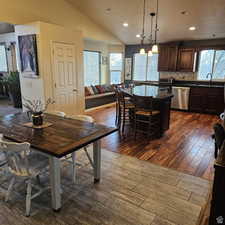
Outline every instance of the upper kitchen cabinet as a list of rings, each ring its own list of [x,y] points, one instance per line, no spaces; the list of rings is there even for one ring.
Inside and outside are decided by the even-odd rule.
[[[195,69],[195,64],[196,56],[195,58],[196,53],[195,52],[195,48],[180,48],[178,53],[177,66],[177,71],[186,72],[193,72]]]
[[[158,71],[176,71],[177,63],[178,50],[178,46],[176,46],[162,45],[161,47],[160,45],[159,52],[158,67]]]

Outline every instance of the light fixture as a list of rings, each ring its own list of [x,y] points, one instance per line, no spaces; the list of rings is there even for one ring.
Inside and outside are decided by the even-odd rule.
[[[144,55],[145,53],[145,49],[143,48],[141,48],[139,52],[139,54]]]
[[[153,56],[153,54],[151,50],[148,51],[148,55],[149,57]]]
[[[196,27],[194,26],[192,26],[188,28],[190,29],[188,30],[192,31],[196,30]]]
[[[151,14],[150,12],[151,20],[150,35],[149,39],[150,45],[151,46],[152,45],[152,41],[153,27],[153,19],[155,15],[155,14],[153,11]],[[153,56],[152,50],[149,50],[148,52],[148,56],[151,56],[149,57]]]
[[[146,15],[145,10],[146,0],[144,0],[143,11],[143,24],[142,28],[141,41],[141,48],[139,52],[141,54],[145,54],[144,42],[145,36],[145,13]]]
[[[158,8],[159,2],[159,0],[157,0],[156,15],[155,31],[155,38],[154,45],[152,47],[152,52],[153,54],[157,54],[158,52],[157,38],[158,26],[158,13],[159,9],[158,11],[159,6]]]
[[[136,36],[137,38],[141,38],[139,37],[142,35],[138,34]]]
[[[123,23],[124,28],[125,27],[128,27],[128,23],[124,22],[126,23]]]

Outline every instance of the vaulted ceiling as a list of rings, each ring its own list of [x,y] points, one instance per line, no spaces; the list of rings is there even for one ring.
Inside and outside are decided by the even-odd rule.
[[[159,41],[162,42],[182,40],[208,39],[215,38],[225,38],[225,0],[159,0]],[[135,35],[141,33],[141,29],[143,10],[143,0],[67,0],[97,23],[118,37],[123,42],[126,44],[136,44],[141,41]],[[147,37],[150,33],[150,12],[154,12],[156,7],[156,0],[146,0],[147,4],[146,10],[147,18],[145,26]],[[193,31],[188,30],[190,26],[195,26],[197,30]],[[126,22],[130,25],[127,27],[123,27],[123,22]],[[183,10],[187,13],[182,14]]]

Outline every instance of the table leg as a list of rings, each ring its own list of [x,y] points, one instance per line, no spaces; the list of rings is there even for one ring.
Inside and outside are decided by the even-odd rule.
[[[100,181],[101,173],[101,141],[99,140],[93,143],[93,153],[94,169],[94,182],[98,182]]]
[[[54,211],[59,211],[61,207],[61,191],[60,174],[60,159],[53,156],[52,155],[49,159],[50,165],[50,175],[51,189],[52,207]]]

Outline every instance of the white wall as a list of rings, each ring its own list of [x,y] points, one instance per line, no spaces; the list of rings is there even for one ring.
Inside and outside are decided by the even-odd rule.
[[[70,31],[60,26],[45,23],[41,22],[37,22],[29,24],[23,25],[19,25],[15,26],[15,31],[16,35],[35,34],[37,35],[38,58],[39,70],[39,78],[29,78],[21,76],[21,82],[22,96],[31,99],[38,99],[45,100],[50,97],[50,98],[54,99],[54,89],[53,74],[52,53],[52,49],[51,47],[53,42],[61,42],[70,44],[74,44],[76,46],[77,62],[77,72],[78,76],[77,80],[78,84],[78,94],[77,105],[73,108],[77,109],[77,113],[82,114],[84,111],[84,99],[83,76],[83,44],[81,32]],[[54,110],[54,104],[48,109],[50,110]],[[58,110],[64,110],[58,108]]]
[[[15,43],[16,41],[16,37],[14,32],[12,33],[10,33],[0,34],[0,43],[5,43],[6,47],[6,48],[10,47],[11,42],[12,43]],[[14,52],[13,52],[6,50],[7,60],[8,66],[8,70],[10,71],[14,71],[18,69],[17,66],[16,62],[14,62],[14,60],[16,61],[15,57],[14,56]]]

